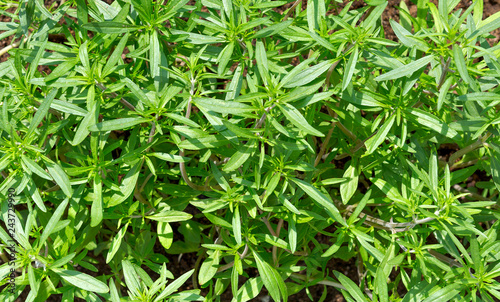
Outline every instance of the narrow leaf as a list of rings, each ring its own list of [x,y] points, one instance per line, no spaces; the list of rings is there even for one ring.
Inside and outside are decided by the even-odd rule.
[[[30,126],[27,133],[26,134],[26,138],[30,137],[32,133],[36,130],[39,124],[40,124],[47,113],[48,112],[52,102],[54,99],[59,89],[53,88],[45,98],[44,100],[38,109],[35,115],[31,121]]]
[[[111,21],[105,21],[101,22],[93,22],[82,25],[85,29],[101,33],[112,34],[118,34],[136,31],[140,28],[140,26]]]
[[[41,248],[43,245],[50,235],[62,216],[69,202],[69,198],[66,198],[56,209],[45,227],[41,236],[38,244]]]
[[[424,67],[428,64],[433,60],[433,56],[429,55],[418,60],[410,63],[402,67],[393,70],[377,77],[375,80],[378,81],[392,80],[407,76],[407,77],[412,75],[415,72]]]
[[[120,130],[134,126],[138,124],[144,123],[149,121],[149,119],[145,118],[139,118],[133,117],[135,118],[127,118],[117,119],[106,121],[90,126],[89,129],[91,131],[107,131]]]
[[[281,104],[283,105],[278,104],[279,109],[282,111],[286,118],[290,121],[297,127],[301,130],[312,135],[318,136],[320,137],[324,137],[324,134],[317,130],[313,128],[296,108],[289,104]]]
[[[324,194],[310,184],[304,181],[294,178],[290,179],[295,183],[309,196],[320,206],[322,206],[327,212],[330,217],[341,224],[345,226],[347,225],[345,221],[340,214],[338,210],[333,203],[333,202],[329,196]]]
[[[378,130],[376,134],[365,142],[365,146],[367,147],[367,154],[370,154],[374,152],[378,147],[386,138],[388,133],[392,127],[396,118],[396,114],[392,114],[389,118],[379,130]]]

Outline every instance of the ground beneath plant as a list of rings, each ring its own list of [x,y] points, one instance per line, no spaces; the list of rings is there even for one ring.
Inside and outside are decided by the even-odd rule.
[[[185,254],[180,257],[177,255],[169,255],[158,242],[155,247],[154,251],[167,257],[169,261],[167,267],[176,277],[194,268],[198,257],[196,253]],[[329,261],[326,266],[330,272],[334,270],[341,272],[357,283],[359,282],[358,269],[357,271],[356,261],[353,257],[350,261],[343,261],[340,259],[334,259]],[[392,19],[399,21],[399,15],[397,7],[402,0],[389,0],[389,3],[382,17],[385,32],[388,39],[397,40],[389,24],[389,20]],[[318,301],[321,297],[325,289],[324,285],[316,285],[308,288],[310,298],[304,289],[297,294],[289,297],[288,301],[295,302]],[[95,273],[79,267],[75,268],[92,276],[97,276],[105,274],[110,275],[112,274],[103,257],[100,255],[95,258],[100,262],[97,266],[100,273]],[[484,0],[484,18],[488,17],[500,10],[500,0]],[[340,302],[347,301],[343,298],[342,294],[332,287],[326,287],[327,292],[325,302]],[[489,181],[490,179],[484,175],[473,175],[466,181],[473,186],[478,181]],[[267,302],[271,300],[264,288],[260,295],[252,301],[258,302]],[[439,153],[444,159],[456,150],[443,145]],[[494,38],[489,39],[490,45],[498,44],[500,37],[500,28],[493,32]],[[331,244],[328,237],[318,233],[316,237],[319,243]],[[12,37],[0,40],[0,49],[4,48],[12,43]],[[409,1],[405,1],[412,15],[416,16],[417,9],[415,5]],[[462,0],[456,9],[466,9],[471,3],[470,1]],[[221,298],[221,301],[231,301],[231,292],[229,288]],[[21,302],[26,300],[29,289],[26,289],[15,302]],[[192,280],[188,280],[181,290],[193,289],[193,284]],[[61,301],[61,295],[53,295],[46,301],[51,302]],[[60,1],[55,0],[45,1],[47,7],[59,5]],[[0,22],[10,22],[11,18],[5,15],[0,15]],[[356,1],[352,7],[357,8],[364,6],[364,2],[360,1]],[[153,279],[159,276],[144,266],[143,268],[151,274]],[[7,53],[0,57],[0,62],[6,61],[9,56]],[[404,296],[405,292],[404,288],[399,288],[398,293]],[[15,12],[16,8],[11,8],[6,11],[11,13]],[[343,4],[339,4],[339,8],[344,7],[347,2],[345,0]],[[196,214],[197,209],[191,208],[192,214]],[[114,0],[104,0],[109,4]],[[248,272],[255,276],[257,272]],[[290,2],[284,9],[292,5]],[[202,289],[202,293],[206,293],[206,289]],[[81,299],[75,299],[75,301],[85,301]],[[302,1],[305,8],[306,1]],[[432,0],[433,3],[437,3],[437,0]]]

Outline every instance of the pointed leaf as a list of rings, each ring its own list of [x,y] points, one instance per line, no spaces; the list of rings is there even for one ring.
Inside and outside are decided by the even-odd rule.
[[[333,203],[330,197],[324,194],[310,184],[304,181],[294,178],[290,178],[295,183],[309,196],[320,206],[326,209],[327,213],[331,218],[345,226],[346,226],[346,223]]]
[[[320,137],[324,137],[324,134],[317,130],[313,128],[296,108],[289,104],[281,104],[283,105],[278,104],[279,109],[282,111],[286,118],[290,121],[297,127],[301,130],[312,135],[318,136]]]

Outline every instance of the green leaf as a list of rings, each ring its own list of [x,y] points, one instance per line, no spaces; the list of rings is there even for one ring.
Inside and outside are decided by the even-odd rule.
[[[64,171],[58,164],[51,161],[46,161],[46,166],[49,173],[51,175],[55,182],[61,189],[66,195],[67,197],[71,197],[73,193],[73,192],[68,175],[64,172]]]
[[[169,74],[166,68],[168,68],[168,61],[164,53],[162,45],[160,42],[157,31],[153,30],[152,34],[150,36],[150,70],[151,76],[154,82],[155,87],[158,92],[162,91],[165,86],[168,82],[169,78]],[[163,66],[165,68],[159,68]]]
[[[166,222],[176,222],[188,220],[192,218],[192,215],[184,212],[172,210],[168,210],[153,215],[147,216],[146,217],[146,218],[157,221]]]
[[[173,293],[179,289],[189,278],[193,274],[195,270],[193,269],[189,271],[178,277],[172,282],[155,298],[154,302],[160,301]]]
[[[320,36],[316,33],[311,31],[309,34],[316,42],[325,48],[333,52],[337,51],[337,50],[329,41],[324,38]]]
[[[69,202],[69,198],[66,198],[56,209],[45,227],[41,236],[39,240],[38,245],[40,247],[42,247],[45,242],[51,234],[62,216]]]
[[[136,97],[137,97],[140,102],[152,108],[156,108],[155,104],[150,100],[144,92],[138,85],[128,78],[121,80],[126,83],[127,87],[129,87],[134,95]]]
[[[364,93],[360,91],[355,91],[349,92],[349,90],[345,90],[342,94],[342,99],[359,106],[366,107],[386,107],[386,105],[373,97],[373,96],[368,93]]]
[[[293,20],[286,20],[288,21],[280,22],[280,23],[269,26],[260,30],[250,37],[248,38],[251,39],[258,39],[267,37],[278,34],[279,33],[288,27],[292,24]]]
[[[282,298],[286,302],[288,297],[287,295],[285,283],[277,271],[268,263],[263,260],[256,252],[252,250],[256,263],[259,274],[262,279],[264,285],[275,302],[280,302]]]
[[[463,285],[459,283],[452,283],[436,291],[424,300],[421,302],[445,302],[453,300],[454,297],[459,294],[461,290],[460,289]]]
[[[439,92],[437,107],[437,110],[440,111],[444,102],[446,98],[446,96],[451,85],[454,81],[454,79],[453,77],[449,77],[443,84]]]
[[[247,128],[243,128],[239,127],[231,122],[221,119],[222,124],[230,131],[239,137],[247,138],[251,140],[253,140],[257,137],[257,133],[256,131],[252,132],[253,131]]]
[[[333,245],[332,245],[320,256],[323,257],[329,257],[336,253],[340,248],[344,242],[345,233],[343,232],[342,231],[336,239]]]
[[[134,126],[138,124],[149,122],[149,119],[145,118],[139,118],[136,117],[132,118],[125,118],[117,119],[106,121],[93,125],[88,128],[89,130],[94,132],[97,131],[108,131],[119,130],[127,128]]]
[[[397,22],[391,19],[392,20],[389,20],[392,28],[401,43],[410,48],[414,47],[421,51],[425,52],[426,54],[429,48],[424,42],[423,42],[414,38],[412,34]]]
[[[490,160],[491,176],[492,174],[493,181],[498,191],[500,191],[500,152],[498,152],[492,151],[492,157],[491,155]]]
[[[240,212],[239,206],[236,206],[234,209],[232,220],[233,235],[234,235],[237,245],[242,243],[242,236]]]
[[[129,37],[130,36],[128,32],[124,35],[124,36],[119,39],[119,42],[111,55],[108,59],[104,67],[102,72],[102,76],[103,78],[110,74],[111,73],[113,68],[119,61],[120,60]]]
[[[396,114],[392,114],[389,118],[384,124],[377,132],[376,134],[365,142],[365,146],[367,147],[367,154],[370,154],[374,152],[378,147],[386,138],[388,133],[392,127],[396,118]]]
[[[95,227],[99,225],[101,222],[103,218],[103,206],[102,185],[102,181],[101,177],[98,172],[94,177],[93,184],[94,193],[94,197],[91,208],[91,224],[90,222],[91,227]]]
[[[160,242],[165,249],[169,249],[171,246],[173,242],[173,232],[172,228],[169,223],[159,221],[157,225],[157,230],[158,238]]]
[[[394,80],[403,77],[408,77],[417,71],[426,66],[434,59],[432,55],[429,55],[399,68],[397,68],[375,78],[376,81]]]
[[[200,268],[198,277],[198,281],[200,285],[204,285],[206,283],[210,281],[217,272],[220,259],[220,250],[215,250],[203,263]]]
[[[345,171],[342,177],[348,180],[340,185],[340,191],[343,204],[347,204],[356,191],[358,187],[359,173],[359,169],[357,166],[357,162],[353,160],[350,165]]]
[[[293,68],[288,74],[284,76],[277,88],[279,89],[280,88],[287,84],[291,81],[296,82],[300,80],[302,72],[309,67],[308,65],[313,62],[314,62],[315,58],[316,57],[312,57],[310,58],[305,60]]]
[[[85,29],[96,32],[108,34],[118,34],[136,31],[141,28],[140,26],[111,21],[105,21],[101,22],[93,22],[82,25]]]
[[[40,209],[42,212],[46,212],[46,208],[45,206],[42,198],[35,183],[31,177],[30,176],[27,184],[28,192],[31,196],[33,200]]]
[[[481,22],[481,26],[468,37],[468,39],[474,39],[476,36],[481,35],[492,32],[493,31],[500,27],[500,14],[496,13]]]
[[[319,24],[321,24],[323,19],[324,19],[326,14],[326,10],[324,1],[320,0],[312,0],[314,1],[309,1],[307,5],[307,17],[308,27],[310,32],[314,32],[315,30],[319,29]]]
[[[126,285],[133,295],[138,296],[140,295],[141,291],[141,287],[139,278],[136,272],[132,263],[128,260],[123,260],[122,263],[123,270],[123,274],[125,281]]]
[[[208,220],[209,220],[214,224],[230,229],[232,228],[232,224],[228,222],[222,218],[215,215],[213,215],[209,213],[204,213],[204,214]]]
[[[85,117],[88,113],[88,111],[79,107],[78,106],[68,102],[58,100],[54,100],[51,105],[51,108],[65,113],[81,116]]]
[[[39,176],[43,178],[48,180],[52,180],[52,178],[49,173],[48,173],[44,170],[34,161],[28,157],[21,155],[21,159],[24,164],[29,168],[30,172],[33,172]],[[3,170],[3,168],[0,168],[0,170]]]
[[[341,273],[336,271],[332,271],[336,277],[340,282],[346,289],[349,294],[358,302],[366,302],[368,301],[364,296],[359,287],[350,279]]]
[[[330,217],[342,225],[347,226],[345,221],[340,214],[338,210],[333,203],[333,202],[329,196],[324,194],[310,184],[304,181],[294,178],[290,178],[293,182],[297,184],[304,192],[314,200],[317,204],[325,209]]]
[[[154,152],[147,155],[153,156],[166,161],[176,163],[187,162],[191,160],[191,158],[177,155],[169,154],[171,153],[158,152]]]
[[[452,129],[446,124],[442,122],[435,116],[420,109],[412,108],[405,109],[406,113],[406,117],[410,119],[443,135],[452,139],[456,139],[458,137],[458,133],[453,129]]]
[[[80,123],[76,131],[75,135],[71,144],[74,146],[78,145],[89,135],[90,131],[88,130],[89,126],[94,125],[97,120],[99,114],[97,109],[96,107],[98,106],[94,106],[92,109],[85,117]]]
[[[286,84],[283,85],[283,87],[288,88],[292,88],[296,87],[303,86],[317,79],[326,71],[330,68],[333,63],[333,60],[327,60],[308,68],[294,76],[293,78],[287,79]],[[284,77],[283,82],[286,81]]]
[[[289,214],[288,224],[289,226],[288,231],[288,235],[290,250],[294,254],[297,248],[297,240],[298,240],[297,236],[296,219],[295,215],[291,214],[290,216]]]
[[[108,207],[116,206],[124,201],[134,192],[139,175],[143,164],[143,160],[138,160],[135,164],[126,175],[122,181],[120,188],[119,193],[115,193],[110,199],[107,206]]]
[[[465,83],[470,84],[472,81],[468,73],[467,68],[462,51],[458,45],[454,44],[453,47],[453,57],[457,68],[460,75],[462,79]]]
[[[261,78],[264,84],[266,84],[269,76],[269,70],[267,57],[267,53],[264,44],[259,39],[256,43],[256,50],[255,57],[257,65],[258,70]]]
[[[342,91],[344,91],[351,82],[352,77],[356,67],[356,65],[358,58],[358,46],[356,45],[353,52],[350,57],[346,66],[345,67],[342,86]]]
[[[224,48],[220,54],[217,59],[218,64],[219,62],[218,69],[218,75],[223,75],[225,71],[226,67],[230,61],[232,56],[235,44],[235,42],[234,41],[225,46]]]
[[[114,281],[113,278],[111,278],[109,279],[110,297],[111,295],[110,300],[112,302],[120,302],[120,296],[117,289]]]
[[[116,253],[119,249],[121,245],[123,237],[127,233],[127,229],[129,224],[128,223],[120,229],[113,239],[111,243],[111,246],[107,254],[106,259],[106,263],[109,263],[113,258]]]
[[[231,301],[232,302],[245,302],[255,298],[261,291],[263,284],[262,279],[261,277],[257,277],[255,278],[251,278],[244,283],[244,284],[238,291]]]
[[[55,261],[49,265],[49,268],[57,268],[62,266],[66,264],[76,256],[76,253],[72,253],[70,254],[65,256]]]
[[[234,101],[225,101],[217,99],[207,98],[196,98],[193,100],[196,105],[204,108],[211,111],[224,114],[230,114],[242,116],[246,117],[257,118],[252,112],[256,109],[245,104]]]
[[[87,274],[72,270],[65,270],[57,268],[53,268],[52,270],[68,282],[73,285],[84,290],[91,292],[101,293],[105,293],[109,292],[109,288],[106,284]]]
[[[42,103],[38,109],[35,115],[31,121],[30,126],[27,133],[26,134],[26,139],[28,139],[34,132],[42,121],[48,112],[52,102],[54,99],[59,89],[53,88],[47,95]]]
[[[278,104],[279,109],[280,109],[287,119],[290,121],[297,127],[301,130],[312,135],[318,136],[320,137],[324,137],[324,134],[317,130],[312,127],[296,108],[289,104]]]
[[[90,65],[88,53],[88,41],[85,41],[79,48],[79,58],[82,65],[87,72],[91,71],[90,70]]]
[[[196,128],[200,128],[200,125],[190,119],[188,119],[183,116],[177,114],[171,113],[165,113],[164,115],[176,121],[181,124],[184,124],[188,126]]]
[[[5,169],[10,165],[13,160],[13,155],[11,154],[5,154],[0,160],[0,171],[4,171],[4,169]],[[50,176],[49,178],[51,179]],[[35,172],[34,170],[33,172]]]
[[[256,140],[250,140],[244,145],[239,146],[237,151],[231,156],[228,162],[224,165],[223,170],[223,171],[228,172],[234,171],[235,170],[242,166],[248,159],[256,150],[257,145]]]
[[[499,93],[489,92],[473,92],[475,93],[470,93],[463,95],[458,96],[457,100],[459,101],[468,102],[479,102],[483,101],[487,102],[500,101],[500,95]]]

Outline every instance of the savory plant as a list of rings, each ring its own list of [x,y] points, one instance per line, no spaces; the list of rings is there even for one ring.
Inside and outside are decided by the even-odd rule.
[[[499,192],[500,188],[500,84],[499,45],[491,45],[492,32],[500,27],[500,12],[483,19],[483,0],[475,0],[465,10],[456,8],[459,0],[415,1],[418,13],[413,16],[404,1],[398,7],[400,20],[383,27],[382,16],[389,2],[382,0],[366,0],[364,7],[328,0],[299,1],[189,0],[154,1],[150,0],[68,0],[46,5],[40,0],[1,3],[3,15],[12,21],[0,23],[1,39],[13,39],[0,53],[9,57],[0,64],[0,157],[1,185],[0,272],[3,301],[50,301],[51,296],[62,296],[62,301],[220,301],[248,301],[266,293],[275,301],[294,301],[294,295],[305,291],[312,301],[326,301],[331,286],[341,292],[347,301],[489,301],[500,298]],[[190,269],[174,276],[167,254],[198,259]],[[357,277],[346,276],[342,268],[331,265],[336,258],[355,264]],[[324,285],[323,297],[312,296],[310,286]],[[394,31],[395,40],[387,39],[387,30]]]

